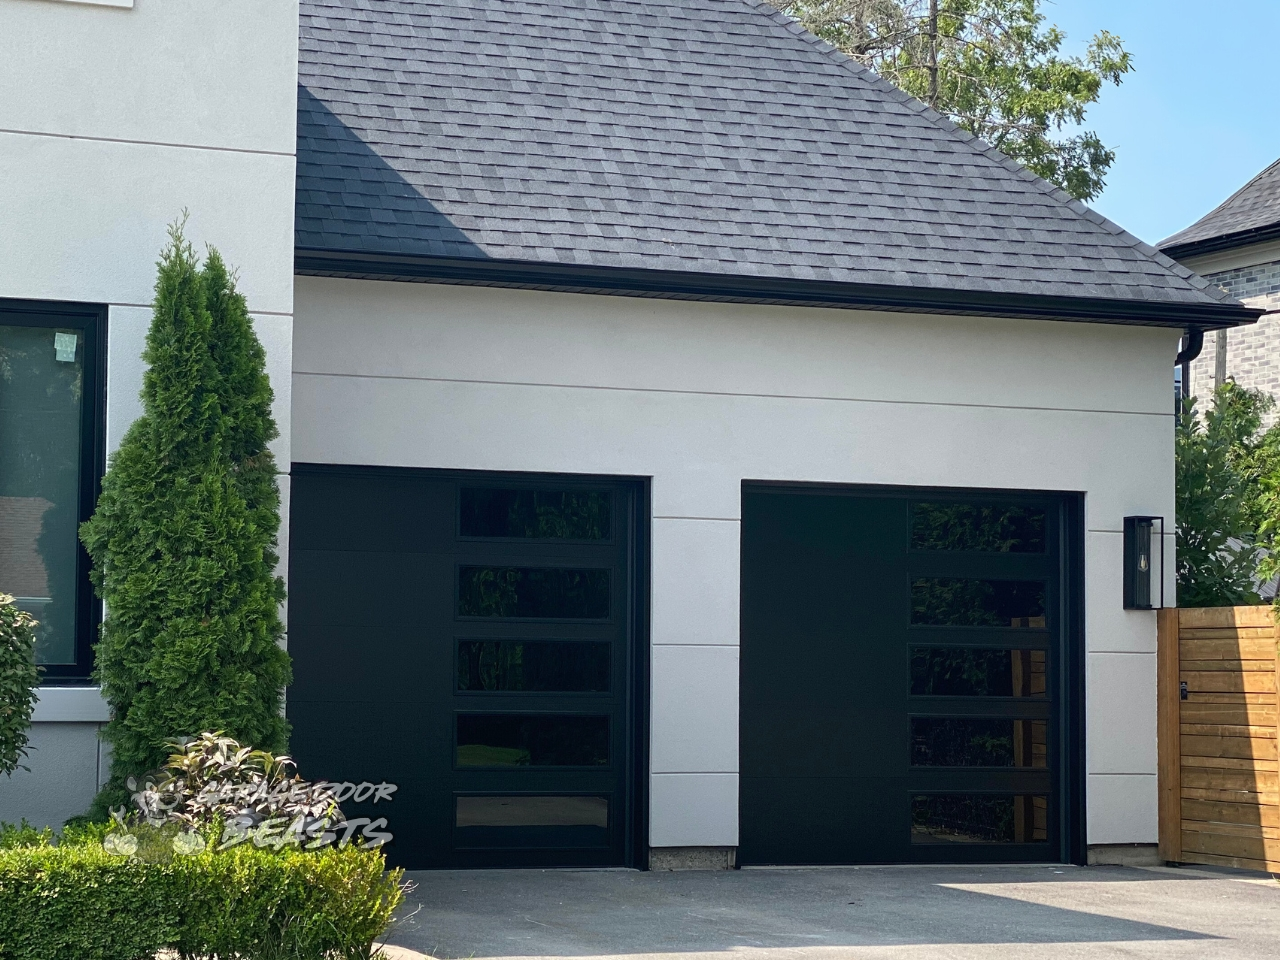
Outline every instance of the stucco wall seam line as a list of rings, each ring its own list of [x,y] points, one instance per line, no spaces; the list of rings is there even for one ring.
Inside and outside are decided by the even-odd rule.
[[[105,304],[109,307],[117,307],[147,309],[153,309],[154,303],[134,303],[109,301]],[[250,316],[267,316],[293,318],[294,314],[290,312],[250,309]]]
[[[725,391],[705,391],[668,388],[489,380],[461,378],[425,377],[379,374],[341,373],[299,370],[294,368],[293,376],[366,380],[382,380],[551,389],[590,390],[694,396],[728,397],[748,399],[789,400],[812,402],[853,403],[973,409],[993,409],[1023,411],[1076,413],[1080,414],[1174,418],[1172,413],[1080,408],[927,401],[875,398],[780,394],[759,394]]]
[[[723,517],[688,516],[674,515],[656,515],[651,518],[657,520],[705,521],[708,522],[718,522],[741,523],[741,518]]]
[[[28,130],[0,128],[0,134],[40,137],[70,140],[80,140],[93,142],[199,150],[294,158],[297,154],[290,152],[246,148],[140,140]]]
[[[734,643],[701,643],[680,641],[670,642],[655,640],[650,646],[679,647],[708,648],[712,649],[735,648],[740,644]]]

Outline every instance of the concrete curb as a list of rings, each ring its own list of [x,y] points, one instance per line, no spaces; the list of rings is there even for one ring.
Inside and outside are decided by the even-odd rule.
[[[374,954],[384,960],[432,960],[428,955],[407,948],[386,944],[375,944],[375,948],[380,948],[381,954]]]

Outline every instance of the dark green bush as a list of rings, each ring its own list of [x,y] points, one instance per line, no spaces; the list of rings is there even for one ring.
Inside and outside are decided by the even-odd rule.
[[[61,845],[0,850],[0,960],[142,960],[168,948],[185,957],[216,957],[225,960],[365,960],[373,955],[373,941],[385,930],[402,898],[400,870],[387,872],[381,852],[352,846],[309,852],[263,849],[245,845],[225,851],[147,860],[108,853],[100,843],[65,841]]]
[[[92,813],[104,819],[107,807],[128,802],[127,782],[166,761],[169,739],[213,729],[268,750],[283,751],[288,736],[280,702],[291,672],[278,610],[285,590],[276,572],[279,505],[275,462],[268,444],[277,434],[263,348],[256,336],[244,301],[216,250],[210,250],[202,266],[177,224],[159,263],[152,321],[146,343],[141,416],[129,427],[103,481],[95,515],[81,527],[81,537],[93,561],[93,580],[107,610],[96,652],[96,671],[112,713],[103,735],[112,745],[112,777]]]
[[[28,732],[35,701],[35,689],[39,681],[39,669],[35,662],[34,648],[35,640],[34,628],[36,621],[27,613],[16,607],[12,596],[0,592],[0,774],[10,774],[21,765],[20,761],[27,753]]]

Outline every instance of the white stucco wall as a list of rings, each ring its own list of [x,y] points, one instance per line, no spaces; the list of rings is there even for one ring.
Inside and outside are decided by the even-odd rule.
[[[188,210],[187,236],[201,252],[206,242],[218,247],[237,275],[267,352],[281,434],[274,451],[285,469],[291,460],[289,440],[293,294],[292,272],[297,46],[297,0],[142,0],[121,4],[0,0],[0,297],[107,304],[107,441],[112,451],[140,409],[141,351],[149,320],[156,261],[170,222]],[[95,729],[107,716],[100,698],[88,713],[84,695],[48,690],[38,706],[31,771],[0,782],[0,820],[27,819],[56,826],[93,796],[104,764]]]
[[[651,841],[654,846],[732,845],[737,843],[739,531],[743,479],[1084,491],[1086,498],[1086,576],[1088,843],[1156,841],[1155,614],[1121,610],[1121,517],[1134,514],[1173,516],[1173,421],[1168,384],[1177,331],[1103,325],[683,302],[434,285],[298,277],[295,291],[292,453],[295,461],[466,469],[635,475],[652,477],[652,660]]]

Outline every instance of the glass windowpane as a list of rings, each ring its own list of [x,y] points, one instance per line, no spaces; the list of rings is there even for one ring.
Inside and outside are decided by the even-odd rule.
[[[955,503],[918,502],[912,505],[911,549],[922,550],[1042,553],[1046,550],[1047,512],[1041,507]]]
[[[457,718],[456,758],[459,767],[601,766],[609,763],[609,716],[507,714],[460,714]]]
[[[461,691],[550,692],[608,692],[610,685],[610,644],[605,641],[463,641],[459,643],[457,689]]]
[[[18,605],[38,619],[36,661],[50,665],[74,664],[76,652],[77,571],[84,343],[81,331],[0,325],[0,591],[16,596]]]
[[[955,578],[920,578],[913,581],[911,623],[918,625],[1013,627],[1028,629],[1045,627],[1046,588],[1044,581],[990,580]]]
[[[1044,698],[1047,694],[1046,673],[1046,651],[972,648],[913,648],[912,654],[910,694],[920,696],[969,696],[1026,697]]]
[[[460,492],[460,532],[465,537],[527,538],[587,540],[608,540],[611,535],[611,493],[596,491],[554,491],[477,488],[463,488]]]
[[[948,795],[916,796],[912,802],[912,824],[911,843],[918,844],[963,843],[1027,843],[1048,842],[1048,797],[1041,795],[996,795],[956,794]]]
[[[460,568],[458,612],[460,616],[550,619],[605,619],[610,613],[610,571],[606,569],[581,569],[465,566]]]
[[[608,827],[608,798],[595,796],[461,796],[456,798],[456,827],[589,826],[604,828]]]
[[[1043,768],[1047,767],[1047,722],[1043,720],[1028,720],[1004,718],[916,718],[911,719],[912,751],[912,766],[961,767],[1000,767]]]

